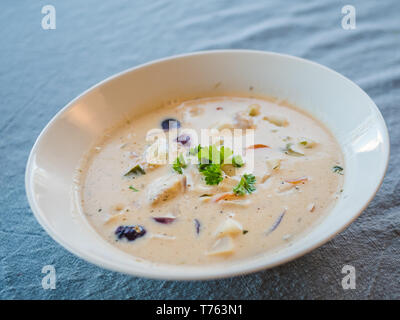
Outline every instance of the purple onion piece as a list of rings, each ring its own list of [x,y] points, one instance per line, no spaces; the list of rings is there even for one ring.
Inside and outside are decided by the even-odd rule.
[[[174,217],[153,217],[153,220],[159,223],[164,224],[169,224],[175,221],[176,218]]]
[[[286,212],[286,210],[284,210],[278,217],[272,225],[268,231],[267,234],[269,234],[275,230],[280,224]]]
[[[177,137],[177,142],[182,144],[183,145],[187,144],[189,141],[190,143],[191,137],[188,135],[183,134]]]
[[[198,219],[194,219],[195,228],[197,236],[200,232],[200,229],[201,225]]]
[[[161,122],[161,126],[163,130],[167,131],[173,128],[180,128],[181,126],[181,124],[179,120],[171,118],[167,118],[169,119],[166,119]]]
[[[118,239],[126,238],[129,241],[133,241],[145,235],[146,231],[144,227],[139,225],[133,225],[129,226],[125,225],[120,225],[115,231],[115,235],[116,235]]]

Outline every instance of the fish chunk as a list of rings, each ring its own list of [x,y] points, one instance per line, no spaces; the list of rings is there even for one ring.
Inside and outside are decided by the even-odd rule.
[[[159,178],[149,185],[147,191],[147,198],[150,203],[156,204],[162,201],[166,201],[169,199],[173,198],[184,191],[186,182],[186,177],[183,175],[174,174],[170,174]]]

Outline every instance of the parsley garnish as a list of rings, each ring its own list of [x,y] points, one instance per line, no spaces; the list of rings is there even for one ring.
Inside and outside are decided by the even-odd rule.
[[[241,179],[237,186],[233,188],[234,193],[237,195],[241,195],[250,194],[256,190],[255,186],[256,179],[254,175],[250,174],[244,174]]]
[[[218,185],[223,179],[223,175],[222,166],[227,163],[228,160],[232,160],[233,165],[236,167],[240,167],[244,165],[243,160],[241,156],[233,156],[233,150],[222,145],[219,149],[217,145],[214,145],[203,147],[200,145],[194,147],[189,150],[189,154],[193,156],[197,156],[199,164],[198,166],[199,170],[205,178],[206,185]],[[174,170],[182,174],[182,168],[185,168],[187,164],[184,162],[184,158],[180,156],[176,160],[173,165]]]
[[[129,186],[129,189],[133,190],[134,192],[138,192],[140,191],[132,186]]]
[[[242,231],[243,235],[244,235],[248,233],[248,230],[244,230]]]
[[[173,164],[173,169],[180,174],[183,174],[183,170],[182,169],[187,167],[187,164],[182,154],[180,154],[176,159],[174,163]]]
[[[220,165],[216,164],[208,164],[199,171],[204,175],[205,179],[207,185],[217,185],[223,180],[222,171]]]

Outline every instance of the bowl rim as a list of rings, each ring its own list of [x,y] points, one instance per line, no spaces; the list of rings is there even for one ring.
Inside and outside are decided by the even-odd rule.
[[[25,169],[25,190],[28,202],[33,213],[36,219],[50,237],[63,247],[76,256],[99,267],[129,275],[162,280],[204,280],[219,279],[252,273],[262,270],[269,269],[296,259],[310,252],[326,243],[344,230],[355,220],[359,217],[376,195],[379,189],[382,184],[388,168],[390,153],[390,142],[388,130],[384,119],[378,107],[365,91],[355,83],[346,77],[336,71],[321,64],[302,58],[286,54],[268,51],[245,49],[220,49],[216,50],[209,50],[199,51],[174,55],[150,61],[124,70],[112,75],[101,81],[91,86],[69,102],[55,114],[42,130],[36,139],[28,158]],[[289,256],[278,259],[274,262],[267,264],[259,263],[253,266],[245,266],[233,271],[225,272],[212,272],[193,275],[192,273],[177,273],[172,276],[166,277],[159,273],[154,271],[145,269],[132,271],[128,268],[114,265],[107,262],[101,261],[95,256],[90,256],[79,248],[71,246],[61,237],[57,233],[53,228],[46,223],[42,209],[37,205],[31,185],[32,166],[37,149],[41,139],[54,124],[57,119],[65,113],[78,101],[93,90],[117,78],[134,71],[152,65],[188,57],[215,54],[245,54],[248,53],[281,57],[308,64],[334,74],[344,81],[348,82],[365,94],[370,101],[378,116],[378,121],[382,126],[383,131],[382,143],[385,153],[384,157],[385,163],[380,179],[371,195],[365,202],[361,209],[356,213],[345,223],[328,234],[312,245],[307,246],[301,249],[296,253]],[[169,267],[173,268],[174,264]]]

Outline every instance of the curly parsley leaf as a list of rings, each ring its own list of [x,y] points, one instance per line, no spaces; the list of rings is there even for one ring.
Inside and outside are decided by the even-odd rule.
[[[241,195],[250,194],[256,190],[255,186],[256,180],[255,176],[251,174],[244,174],[241,178],[241,179],[237,186],[233,188],[233,192],[237,195]]]
[[[209,164],[200,171],[204,175],[205,179],[207,185],[218,185],[223,179],[222,171],[220,165],[214,164]]]

